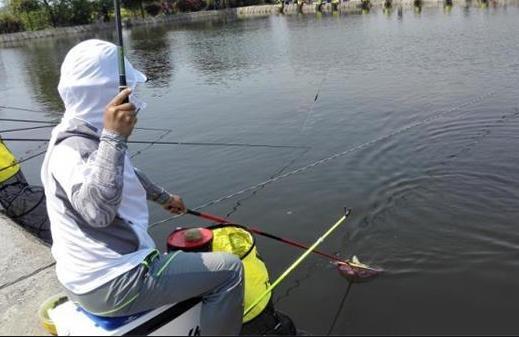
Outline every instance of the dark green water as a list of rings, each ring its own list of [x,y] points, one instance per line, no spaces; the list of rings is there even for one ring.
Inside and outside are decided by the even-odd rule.
[[[386,268],[386,275],[369,283],[354,285],[344,302],[347,284],[326,260],[311,256],[276,292],[277,307],[290,314],[299,328],[314,333],[357,334],[441,334],[518,333],[519,300],[519,169],[519,107],[517,87],[519,68],[519,8],[518,7],[425,9],[420,13],[405,10],[400,18],[396,10],[388,15],[377,9],[366,15],[330,16],[280,16],[227,23],[216,23],[183,27],[138,28],[125,33],[129,59],[151,79],[139,92],[149,106],[140,116],[139,126],[173,129],[163,140],[311,145],[311,150],[154,146],[137,155],[133,161],[157,181],[183,197],[192,208],[350,148],[349,153],[259,189],[213,205],[205,210],[224,215],[231,212],[233,219],[310,244],[340,217],[344,204],[354,209],[350,220],[320,247],[348,258],[355,253],[364,261]],[[45,119],[60,118],[61,108],[56,89],[60,64],[68,49],[86,36],[35,41],[0,50],[0,105],[30,108],[42,113],[0,109],[0,117]],[[301,252],[260,238],[259,247],[274,277],[280,274]],[[176,227],[202,223],[186,216],[151,229],[161,247],[167,234]],[[23,169],[33,182],[38,184],[39,159],[26,162]],[[31,154],[39,144],[10,143],[19,158]],[[161,132],[137,130],[133,139],[155,140]],[[49,134],[45,129],[6,136],[43,137]],[[164,219],[167,215],[154,206],[151,220]],[[2,121],[2,129],[20,126]],[[112,40],[110,31],[96,36]]]

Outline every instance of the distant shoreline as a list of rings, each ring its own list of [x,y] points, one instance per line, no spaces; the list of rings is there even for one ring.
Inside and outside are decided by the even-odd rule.
[[[262,5],[242,7],[219,10],[200,11],[196,12],[174,14],[174,15],[125,20],[124,25],[128,27],[147,25],[156,25],[169,23],[178,24],[216,20],[233,20],[281,14],[281,4],[273,5]],[[8,47],[17,43],[28,40],[77,34],[82,33],[100,31],[113,28],[113,22],[97,23],[86,25],[52,28],[36,31],[30,31],[5,34],[0,34],[0,47]],[[350,0],[346,2],[341,2],[338,8],[338,12],[352,12],[361,11],[361,0]],[[392,0],[392,4],[393,8],[400,6],[405,7],[413,6],[415,0]],[[420,0],[423,6],[443,6],[445,0]],[[284,6],[283,14],[295,14],[301,10],[294,4]],[[314,4],[304,4],[302,11],[305,15],[317,12],[317,6]],[[475,5],[481,3],[481,0],[452,0],[454,5],[466,5],[470,4]],[[499,5],[518,4],[519,0],[488,0],[489,2],[493,1]],[[386,0],[370,0],[371,7],[383,7]],[[332,12],[332,6],[329,2],[322,5],[321,11],[326,12]]]

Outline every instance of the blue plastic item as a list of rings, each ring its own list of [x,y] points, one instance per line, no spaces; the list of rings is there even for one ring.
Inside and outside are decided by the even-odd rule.
[[[109,331],[114,330],[131,322],[137,319],[145,314],[149,312],[149,311],[128,316],[114,317],[106,317],[98,316],[88,312],[81,307],[77,307],[77,310],[82,312],[94,322],[97,326]]]

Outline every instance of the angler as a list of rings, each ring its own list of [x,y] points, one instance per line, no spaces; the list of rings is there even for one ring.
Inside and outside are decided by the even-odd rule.
[[[146,81],[146,77],[124,59],[129,88],[118,93],[118,51],[114,44],[99,40],[89,40],[80,43],[70,50],[62,65],[58,89],[66,110],[61,122],[53,131],[42,167],[41,176],[47,197],[47,207],[54,241],[52,251],[56,262],[56,273],[69,298],[90,314],[105,317],[122,317],[140,314],[161,307],[201,296],[200,325],[195,332],[214,335],[238,334],[241,328],[243,309],[243,268],[240,259],[230,253],[187,253],[178,251],[163,255],[159,253],[147,231],[149,218],[147,200],[155,201],[173,214],[183,214],[186,209],[181,198],[152,183],[142,172],[134,168],[127,152],[127,140],[137,122],[136,111],[145,107],[132,93],[138,84]]]
[[[135,87],[146,80],[145,76],[134,68],[124,56],[119,4],[114,2],[119,46],[95,39],[80,43],[69,52],[63,62],[58,90],[66,108],[62,122],[53,130],[41,174],[47,197],[47,205],[54,242],[52,250],[55,258],[58,280],[63,284],[68,297],[59,296],[44,303],[40,312],[44,319],[46,313],[55,323],[53,332],[62,335],[215,335],[244,333],[242,322],[249,325],[263,315],[264,327],[274,324],[273,333],[295,334],[295,329],[288,318],[279,317],[273,308],[269,309],[272,290],[286,278],[317,246],[327,236],[344,221],[348,213],[315,243],[271,285],[266,267],[257,254],[252,233],[236,225],[224,224],[212,229],[212,249],[196,252],[190,249],[194,240],[211,238],[204,230],[178,232],[185,240],[172,241],[167,254],[161,256],[148,233],[148,210],[146,200],[156,201],[173,214],[184,214],[187,210],[181,198],[152,183],[143,173],[134,168],[126,152],[128,141],[137,121],[136,115],[146,106],[133,95]],[[278,327],[283,324],[289,328],[282,332]],[[241,145],[219,143],[215,146]],[[349,262],[340,262],[349,268]]]

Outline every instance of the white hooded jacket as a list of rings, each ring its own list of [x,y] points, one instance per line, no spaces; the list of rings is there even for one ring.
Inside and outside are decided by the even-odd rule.
[[[148,224],[148,212],[147,199],[164,199],[165,191],[151,184],[140,172],[135,170],[126,152],[126,141],[116,134],[103,130],[103,117],[105,106],[118,94],[118,67],[116,45],[100,40],[89,40],[80,43],[70,50],[62,64],[60,81],[58,89],[66,109],[62,122],[53,130],[47,153],[42,166],[41,176],[45,190],[53,240],[52,253],[57,263],[56,270],[59,281],[70,291],[78,295],[87,293],[112,280],[140,264],[155,248],[154,242],[147,232]],[[126,60],[127,77],[129,86],[134,87],[147,79]]]

